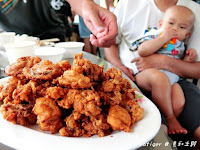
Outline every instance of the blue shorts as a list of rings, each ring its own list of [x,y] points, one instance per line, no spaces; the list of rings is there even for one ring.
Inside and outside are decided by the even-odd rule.
[[[173,85],[173,84],[178,82],[180,78],[179,77],[178,75],[169,71],[165,70],[159,70],[162,72],[167,75],[167,76],[169,80],[171,85]]]
[[[79,26],[78,24],[80,38],[89,38],[91,33],[90,31],[85,24],[82,17],[79,16]]]

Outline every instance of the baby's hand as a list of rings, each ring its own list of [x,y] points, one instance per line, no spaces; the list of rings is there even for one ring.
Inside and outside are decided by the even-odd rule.
[[[185,61],[191,62],[195,62],[197,58],[197,53],[195,49],[191,48],[187,50],[186,49],[186,54],[184,58]]]
[[[166,43],[170,41],[171,39],[176,38],[177,38],[177,31],[173,29],[165,29],[161,36],[165,39]]]

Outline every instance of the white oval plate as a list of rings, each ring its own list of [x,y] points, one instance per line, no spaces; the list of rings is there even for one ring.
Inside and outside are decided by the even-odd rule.
[[[13,148],[21,150],[80,150],[122,150],[129,150],[136,149],[140,147],[154,138],[158,132],[160,128],[161,124],[161,118],[160,113],[156,106],[147,98],[143,95],[143,101],[138,104],[144,108],[144,118],[135,124],[132,132],[128,133],[122,131],[112,132],[112,134],[104,137],[93,136],[88,138],[82,137],[64,137],[59,135],[59,133],[55,134],[51,134],[47,132],[40,131],[38,125],[36,125],[25,127],[20,125],[16,125],[3,119],[2,115],[0,113],[0,142]],[[4,84],[9,78],[0,79],[0,85]],[[138,91],[137,93],[141,95]]]

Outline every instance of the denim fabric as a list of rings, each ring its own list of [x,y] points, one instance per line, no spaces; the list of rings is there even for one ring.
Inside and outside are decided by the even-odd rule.
[[[80,38],[89,38],[91,33],[90,31],[85,24],[82,17],[79,16],[79,24],[78,29],[79,27],[79,32]]]

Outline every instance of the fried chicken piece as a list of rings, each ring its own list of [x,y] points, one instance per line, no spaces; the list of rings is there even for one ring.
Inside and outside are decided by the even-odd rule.
[[[66,127],[61,128],[59,131],[60,135],[64,136],[73,137],[78,137],[83,136],[83,135],[85,132],[85,130],[81,128],[81,122],[82,116],[79,112],[75,111],[73,111],[70,116],[66,117],[65,121],[66,123]]]
[[[1,98],[2,93],[3,85],[0,85],[0,96]],[[0,106],[4,103],[1,101],[4,100],[0,98]]]
[[[129,101],[133,101],[134,100],[136,96],[135,93],[136,89],[129,89],[125,91],[122,95],[122,97],[121,106],[125,108],[127,106],[127,102]]]
[[[36,92],[38,97],[46,97],[47,91],[48,88],[52,86],[51,81],[46,81],[38,82],[37,80],[38,86],[36,86]]]
[[[138,103],[132,100],[129,100],[127,103],[127,104],[130,108],[129,112],[131,113],[132,123],[132,125],[136,122],[142,119],[144,115],[144,109],[138,105]]]
[[[74,97],[78,94],[80,94],[80,91],[78,90],[69,89],[69,90],[62,100],[58,101],[57,102],[59,106],[66,109],[70,109],[71,108],[73,104],[75,99],[77,99]]]
[[[96,116],[92,116],[88,117],[90,118],[90,121],[88,122],[84,121],[82,124],[82,125],[87,132],[86,133],[84,136],[89,137],[96,134],[100,137],[106,136],[104,135],[110,133],[110,125],[107,123],[106,116],[102,115],[104,114],[100,114]]]
[[[102,65],[102,67],[95,64],[91,63],[91,61],[81,58],[83,57],[83,53],[79,54],[75,54],[74,57],[73,66],[73,70],[76,70],[83,73],[83,74],[91,79],[91,81],[100,81],[104,78],[104,74],[103,70],[104,68]]]
[[[47,60],[42,60],[42,61],[36,64],[32,67],[24,70],[24,74],[26,78],[36,81],[39,80],[52,80],[57,77],[58,77],[63,74],[63,72],[61,68],[57,65],[53,64],[51,61]]]
[[[12,96],[13,91],[20,85],[24,84],[26,82],[25,80],[21,80],[18,78],[13,76],[12,78],[11,76],[5,85],[1,87],[0,96],[0,101],[2,101],[8,96]]]
[[[60,87],[50,87],[46,89],[46,93],[47,97],[57,100],[59,99],[63,99],[65,95],[66,93],[67,95],[68,90]]]
[[[72,132],[69,128],[65,127],[62,127],[59,131],[59,132],[61,136],[74,137],[73,134],[73,130]]]
[[[125,108],[119,106],[119,105],[115,105],[110,107],[109,112],[107,117],[107,121],[111,126],[114,131],[117,130],[122,130],[126,132],[130,132],[131,130],[131,117],[128,112]]]
[[[97,92],[90,90],[72,90],[70,89],[67,94],[65,98],[63,100],[59,101],[58,100],[58,105],[61,107],[68,109],[73,105],[74,110],[78,112],[87,116],[95,116],[99,114],[100,114],[101,110],[100,105],[101,107],[100,97]]]
[[[60,67],[63,72],[70,69],[71,67],[71,65],[68,60],[63,60],[56,63],[56,65]]]
[[[74,137],[80,137],[84,135],[85,131],[86,130],[81,129],[75,130],[71,130],[70,128],[66,127],[62,127],[59,131],[59,132],[61,136]]]
[[[36,103],[33,109],[34,112],[37,116],[37,124],[39,124],[40,129],[46,131],[50,131],[51,133],[55,133],[62,127],[61,116],[61,111],[57,104],[53,99],[49,98],[41,97],[36,99]]]
[[[22,104],[27,103],[25,104],[33,105],[35,104],[35,100],[37,96],[36,89],[37,83],[33,81],[30,81],[26,84],[18,86],[13,92],[12,95],[13,100],[12,103],[17,104]]]
[[[131,89],[131,85],[129,81],[126,79],[122,77],[122,72],[117,70],[118,69],[113,68],[109,68],[105,73],[107,80],[102,83],[101,91],[108,92],[117,91],[124,92],[128,89]]]
[[[79,94],[76,94],[74,97],[76,98],[73,100],[73,104],[74,110],[75,110],[82,114],[85,114],[87,116],[95,116],[99,114],[100,114],[101,110],[100,105],[101,105],[100,98],[97,92],[90,90],[82,90],[84,91],[79,91]]]
[[[5,73],[10,76],[14,76],[19,78],[21,79],[25,78],[24,73],[23,73],[25,69],[29,69],[30,68],[34,65],[40,62],[41,60],[41,58],[39,57],[35,57],[28,56],[24,57],[18,58],[16,62],[12,64],[11,64],[5,68]]]
[[[117,77],[117,78],[122,77],[122,73],[121,70],[117,70],[116,68],[112,67],[113,68],[108,68],[105,73],[106,78],[109,79],[113,79]]]
[[[66,70],[62,76],[58,78],[58,81],[61,86],[63,86],[74,89],[87,89],[91,87],[90,78],[85,76],[84,75],[79,73],[74,70],[67,70],[67,72]]]
[[[2,85],[0,85],[0,93],[3,91],[1,90],[5,87]]]
[[[72,129],[77,130],[81,128],[81,126],[79,122],[79,120],[80,120],[82,115],[78,112],[77,111],[73,111],[70,116],[69,116],[65,119],[66,123],[66,126]]]
[[[106,116],[100,114],[94,117],[95,116],[86,117],[88,116],[82,115],[76,111],[73,111],[72,114],[65,119],[66,123],[66,127],[64,127],[60,130],[59,131],[62,136],[70,136],[77,137],[82,136],[89,137],[96,134],[100,137],[102,137],[106,134],[110,132],[110,126],[107,122],[106,120]]]
[[[32,108],[34,107],[28,105],[20,104],[16,104],[6,103],[8,104],[3,104],[1,107],[1,113],[3,114],[3,118],[10,122],[12,122],[14,124],[19,124],[24,126],[30,124],[35,124],[36,122],[36,115],[32,112]]]
[[[100,96],[101,101],[103,104],[104,105],[118,105],[122,103],[122,94],[118,91],[107,93],[99,91],[98,93]]]

